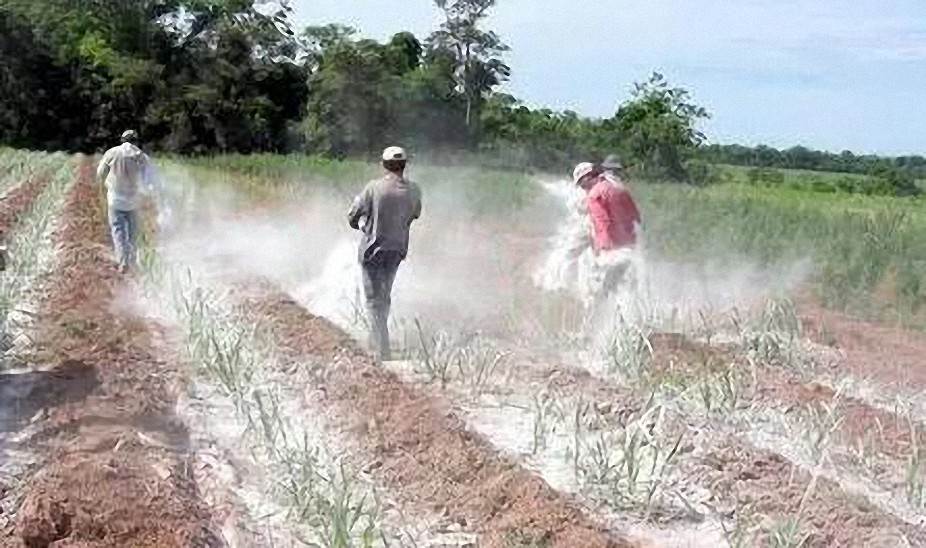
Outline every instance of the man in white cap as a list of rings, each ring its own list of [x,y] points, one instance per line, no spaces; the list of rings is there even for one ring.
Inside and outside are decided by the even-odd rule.
[[[139,205],[139,197],[142,186],[147,186],[146,179],[151,164],[150,159],[138,146],[138,134],[133,130],[126,130],[121,137],[121,144],[108,150],[103,156],[97,171],[98,177],[104,180],[107,190],[108,213],[114,248],[119,266],[119,272],[124,273],[130,270],[135,264],[138,221],[136,210]]]
[[[587,207],[591,222],[593,250],[595,254],[599,280],[596,295],[590,297],[592,301],[599,300],[615,289],[622,281],[631,263],[629,252],[636,248],[641,224],[641,216],[638,208],[630,193],[618,176],[600,165],[587,162],[578,164],[573,173],[574,184],[586,191]],[[587,305],[593,304],[590,300]]]
[[[408,159],[406,151],[399,147],[389,147],[382,154],[382,164],[387,173],[381,178],[370,182],[353,202],[348,215],[349,226],[363,232],[359,250],[359,260],[362,266],[364,291],[370,324],[370,347],[380,360],[387,361],[391,359],[388,325],[391,303],[391,294],[398,267],[407,256],[410,228],[413,222],[420,217],[422,208],[420,187],[406,179],[404,174]]]
[[[636,204],[623,182],[615,174],[599,165],[586,162],[576,166],[573,176],[576,185],[586,191],[588,210],[592,220],[595,251],[599,253],[616,249],[632,247],[636,245],[638,228],[641,223],[641,216]]]

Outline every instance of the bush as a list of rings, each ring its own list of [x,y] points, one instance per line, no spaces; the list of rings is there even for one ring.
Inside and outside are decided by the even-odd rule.
[[[784,183],[785,179],[784,175],[780,170],[771,168],[762,168],[758,167],[749,170],[747,174],[747,178],[750,184],[761,186],[767,186],[780,185]]]
[[[689,162],[684,166],[687,173],[688,183],[694,186],[703,187],[724,182],[729,179],[729,175],[715,166],[703,161],[694,160]]]
[[[832,180],[816,174],[802,174],[788,179],[787,187],[802,190],[806,190],[823,193],[830,193],[837,192],[838,189]]]
[[[918,195],[923,191],[917,186],[915,178],[909,173],[894,168],[880,167],[871,171],[869,179],[872,183],[864,188],[864,192],[869,195],[910,196],[914,196]]]

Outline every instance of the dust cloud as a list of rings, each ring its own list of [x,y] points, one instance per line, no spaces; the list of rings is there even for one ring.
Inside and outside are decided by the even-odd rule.
[[[563,309],[575,310],[583,292],[583,259],[569,265],[566,250],[587,228],[577,208],[582,198],[566,180],[534,180],[538,190],[523,208],[495,214],[475,210],[466,198],[466,181],[432,181],[417,177],[413,167],[408,175],[423,188],[423,217],[413,225],[408,259],[400,268],[393,293],[393,318],[418,319],[450,331],[476,330],[522,341],[549,336],[556,330],[575,331],[587,328],[575,315],[564,314]],[[172,164],[163,170],[174,214],[172,225],[164,228],[164,251],[171,260],[224,280],[260,276],[276,282],[317,315],[324,316],[359,337],[363,314],[360,269],[356,259],[360,234],[348,228],[346,216],[351,196],[308,181],[290,181],[302,191],[249,210],[247,199],[227,185],[197,185],[191,171]],[[677,263],[654,255],[644,249],[632,259],[640,277],[640,287],[631,294],[620,294],[622,320],[664,319],[668,328],[683,328],[686,319],[760,304],[766,299],[791,293],[810,275],[809,264],[798,264],[773,272],[743,260],[731,269],[728,255],[718,248],[698,264]],[[644,227],[647,216],[659,215],[658,205],[652,209],[644,208]],[[349,192],[359,192],[366,181],[358,181]]]

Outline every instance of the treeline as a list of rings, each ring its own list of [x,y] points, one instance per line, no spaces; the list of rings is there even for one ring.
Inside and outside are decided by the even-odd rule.
[[[148,148],[182,154],[276,152],[303,152],[336,156],[372,155],[387,143],[399,142],[431,156],[470,153],[501,165],[565,170],[581,158],[598,158],[617,153],[637,170],[658,177],[685,178],[684,162],[703,138],[693,126],[708,113],[691,103],[686,91],[672,87],[659,75],[653,75],[610,119],[592,120],[571,112],[529,109],[514,97],[496,92],[512,71],[502,59],[508,48],[496,33],[483,27],[495,0],[434,0],[444,15],[443,23],[424,39],[404,32],[383,43],[362,38],[352,29],[335,25],[298,30],[293,27],[290,5],[239,0],[0,0],[0,141],[10,146],[90,152],[110,146],[125,127],[138,128]]]
[[[305,66],[291,61],[299,52],[285,10],[266,12],[243,0],[0,0],[0,139],[11,146],[89,152],[112,144],[119,132],[131,126],[140,130],[149,147],[183,153],[233,150],[242,152],[286,150],[289,145],[289,126],[302,115],[307,94]]]
[[[740,145],[710,145],[699,148],[698,157],[708,162],[762,168],[795,169],[864,175],[872,175],[895,170],[916,179],[926,179],[926,156],[903,156],[891,158],[871,155],[857,155],[848,150],[837,154],[820,151],[798,146],[784,150],[780,150],[767,146],[748,147]]]
[[[245,0],[0,0],[0,143],[15,147],[91,152],[111,146],[124,128],[138,128],[147,148],[186,155],[219,153],[300,152],[337,157],[371,157],[387,144],[400,143],[412,148],[418,156],[445,158],[469,154],[495,166],[564,171],[581,159],[601,159],[614,153],[637,176],[708,184],[721,179],[708,162],[829,170],[823,159],[804,149],[781,152],[763,148],[703,146],[706,139],[695,126],[710,115],[683,89],[671,86],[659,73],[636,85],[631,98],[619,105],[611,118],[591,119],[576,113],[527,108],[519,99],[497,91],[513,70],[503,60],[508,47],[485,23],[495,0],[433,0],[444,16],[439,26],[425,38],[402,32],[383,42],[365,39],[352,29],[336,25],[295,29],[289,3]],[[876,178],[907,176],[924,167],[911,159],[911,168],[895,166],[877,175],[872,168],[862,171]],[[854,162],[872,164],[893,160],[852,158]]]

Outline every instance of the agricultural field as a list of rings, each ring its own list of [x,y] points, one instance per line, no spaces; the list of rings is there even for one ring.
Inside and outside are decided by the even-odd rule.
[[[860,174],[804,170],[800,169],[759,168],[722,164],[712,166],[715,183],[735,184],[770,187],[777,189],[789,189],[827,193],[842,193],[892,196],[898,194],[889,187],[880,187],[876,178]],[[921,190],[926,188],[926,180],[910,180],[914,187]]]
[[[926,546],[926,358],[924,205],[918,201],[762,189],[733,184],[700,189],[633,181],[646,223],[642,290],[613,303],[610,313],[589,322],[570,293],[538,290],[535,279],[566,216],[561,178],[466,168],[413,166],[411,175],[425,191],[424,217],[413,229],[412,251],[397,280],[392,333],[399,360],[378,365],[363,349],[365,329],[355,256],[356,237],[345,223],[349,200],[378,169],[362,163],[273,156],[160,161],[166,196],[146,209],[139,274],[121,279],[113,266],[95,159],[1,150],[0,155],[0,229],[10,247],[11,264],[2,277],[5,369],[0,378],[0,518],[5,546],[274,546],[371,547]]]

